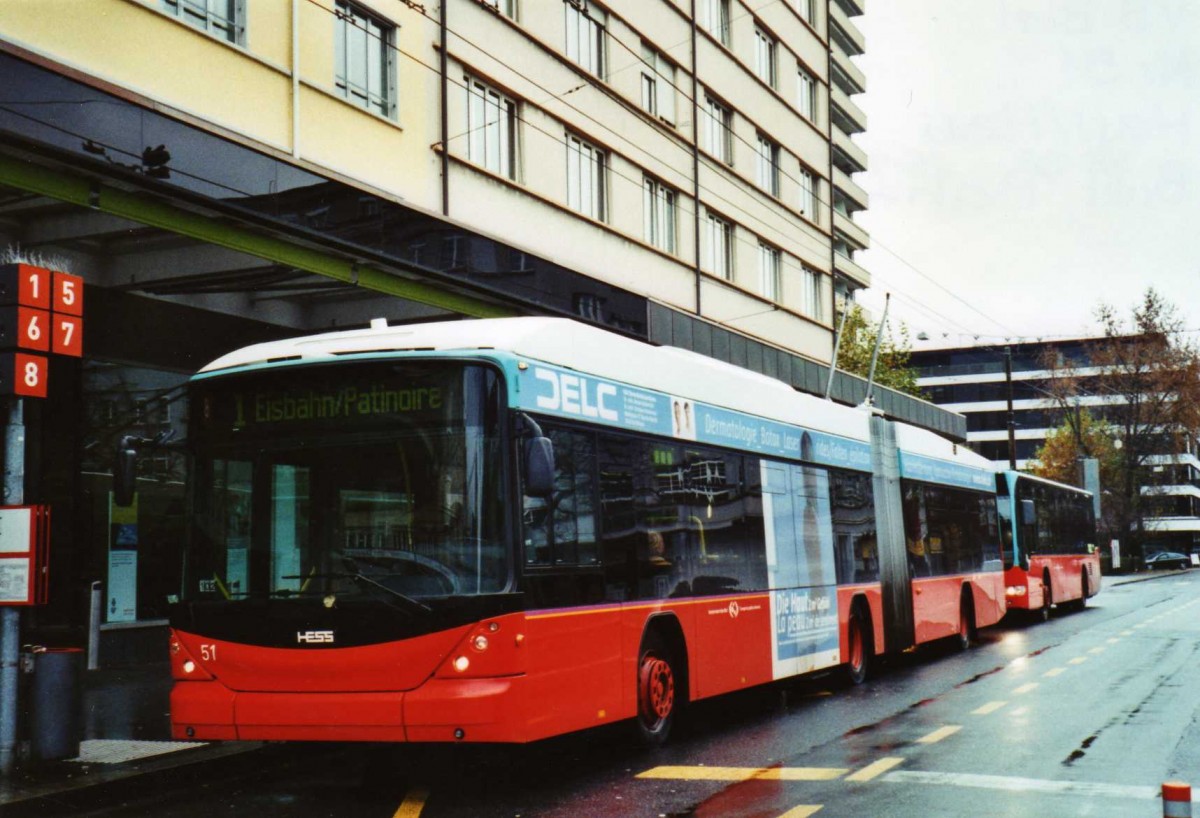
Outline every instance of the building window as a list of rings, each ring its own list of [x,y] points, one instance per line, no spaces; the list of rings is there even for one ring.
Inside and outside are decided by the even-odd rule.
[[[703,247],[705,254],[704,263],[713,274],[725,280],[733,281],[733,227],[731,223],[709,212],[707,217],[705,239]]]
[[[776,83],[777,51],[776,39],[757,26],[755,32],[755,72],[758,77],[769,85],[774,87]]]
[[[673,124],[675,120],[675,67],[666,61],[665,57],[643,42],[642,47],[642,73],[641,84],[643,109],[653,115]]]
[[[730,46],[730,9],[729,0],[701,0],[699,7],[699,17],[698,24],[726,46]]]
[[[713,156],[728,165],[733,165],[732,136],[732,115],[730,109],[709,96],[705,95],[702,124],[703,132],[703,147]]]
[[[797,4],[797,10],[802,19],[810,25],[815,25],[815,0],[796,0]]]
[[[773,301],[777,301],[781,290],[781,254],[778,248],[759,242],[759,265],[760,287],[761,294],[766,298]]]
[[[488,7],[511,19],[517,19],[517,0],[482,0],[483,4]]]
[[[816,96],[816,82],[812,75],[803,69],[798,69],[798,105],[801,115],[810,122],[815,122]]]
[[[604,152],[572,135],[567,134],[567,195],[568,205],[571,209],[591,218],[602,221],[605,219],[606,156]]]
[[[335,84],[339,93],[353,103],[384,116],[395,116],[395,63],[392,46],[394,27],[383,23],[345,2],[337,2],[335,17]]]
[[[646,241],[659,249],[672,253],[676,252],[676,193],[656,180],[645,178],[643,186],[644,214],[644,233]]]
[[[803,270],[803,278],[801,298],[801,313],[818,321],[822,316],[820,290],[820,273],[805,266]]]
[[[759,187],[774,196],[779,196],[779,146],[760,132],[758,136],[757,147],[756,176]]]
[[[515,140],[516,106],[514,102],[493,89],[473,78],[465,77],[467,91],[468,154],[470,161],[500,175],[512,179],[516,178]]]
[[[811,220],[816,221],[817,217],[816,183],[812,172],[802,167],[799,173],[800,191],[799,208],[802,215]]]
[[[566,56],[586,71],[599,77],[603,78],[605,68],[604,53],[604,38],[605,16],[604,12],[586,0],[571,0],[564,4],[566,11]]]
[[[245,15],[245,0],[162,0],[161,9],[192,25],[228,42],[244,45]]]

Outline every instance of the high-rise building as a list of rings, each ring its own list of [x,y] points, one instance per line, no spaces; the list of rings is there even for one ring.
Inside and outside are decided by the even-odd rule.
[[[1001,346],[984,346],[915,350],[909,363],[919,372],[918,385],[931,401],[966,418],[968,445],[1003,469],[1010,465],[1008,398],[1012,390],[1012,457],[1020,470],[1035,466],[1037,453],[1050,433],[1064,424],[1066,412],[1085,411],[1101,421],[1121,419],[1124,397],[1104,384],[1109,372],[1093,363],[1092,352],[1101,344],[1110,343],[1110,339],[1087,338],[1023,343]],[[1148,456],[1140,475],[1146,555],[1161,550],[1200,554],[1200,445],[1195,440],[1164,437],[1162,450]],[[1056,374],[1048,367],[1047,354],[1061,362],[1077,380],[1079,393],[1066,408],[1055,398],[1050,381]],[[1011,379],[1006,376],[1006,355],[1011,353]]]
[[[52,582],[71,589],[69,608],[92,579],[114,578],[107,473],[118,436],[180,434],[186,425],[186,375],[224,351],[248,342],[386,318],[394,322],[514,314],[568,315],[652,342],[686,347],[822,393],[839,304],[871,280],[853,258],[869,241],[855,217],[869,202],[856,178],[868,161],[853,137],[867,125],[853,98],[867,87],[853,59],[865,46],[853,19],[864,12],[864,0],[611,0],[90,0],[86,2],[4,3],[0,33],[0,251],[80,275],[88,290],[84,357],[51,362],[48,399],[26,412],[36,450],[28,494],[56,503],[55,542]],[[180,457],[166,451],[144,462],[146,486],[131,535],[140,560],[113,581],[126,597],[105,601],[108,623],[155,621],[178,578],[176,522],[183,511]],[[908,398],[877,389],[883,410],[962,437],[961,420]],[[862,381],[839,378],[832,395],[847,404],[863,399]],[[80,621],[74,608],[39,614],[43,622]]]

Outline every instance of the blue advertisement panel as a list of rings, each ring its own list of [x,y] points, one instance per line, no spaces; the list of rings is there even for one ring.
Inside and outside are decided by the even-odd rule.
[[[838,649],[838,621],[835,586],[815,587],[773,591],[773,605],[776,633],[776,659],[782,661],[811,657]]]
[[[767,524],[768,582],[772,588],[771,607],[773,622],[773,674],[776,679],[835,665],[840,661],[835,561],[828,473],[816,467],[762,461],[763,506]]]
[[[994,491],[996,477],[993,471],[973,467],[900,451],[899,456],[900,474],[902,478],[954,486],[975,490]]]
[[[544,364],[535,364],[522,372],[516,402],[523,409],[764,454],[865,471],[871,468],[870,448],[868,443],[761,418],[607,380]]]

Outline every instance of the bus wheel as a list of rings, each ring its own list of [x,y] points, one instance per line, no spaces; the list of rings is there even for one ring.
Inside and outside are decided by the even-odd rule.
[[[646,638],[639,661],[638,676],[638,709],[637,724],[639,736],[644,743],[651,745],[661,745],[666,741],[675,717],[677,708],[676,676],[672,658],[662,638],[652,632]]]
[[[859,685],[866,681],[869,673],[873,642],[871,628],[860,606],[856,606],[851,615],[848,625],[848,641],[849,653],[848,660],[845,670],[846,680],[853,685]]]
[[[1042,604],[1038,612],[1039,620],[1046,623],[1050,618],[1053,601],[1052,591],[1050,581],[1048,576],[1044,576],[1043,581]]]
[[[959,647],[962,651],[969,649],[976,640],[977,636],[973,604],[969,589],[964,588],[960,605],[960,616],[959,629],[957,637]]]
[[[1086,572],[1084,572],[1081,577],[1081,595],[1078,601],[1077,600],[1073,608],[1077,611],[1083,611],[1087,606],[1087,602],[1089,594],[1088,579]]]

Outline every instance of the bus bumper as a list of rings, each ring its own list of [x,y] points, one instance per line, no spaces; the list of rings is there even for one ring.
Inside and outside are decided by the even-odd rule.
[[[431,679],[419,688],[404,692],[236,692],[215,681],[176,682],[171,694],[172,738],[183,740],[249,740],[419,742],[524,742],[519,695],[523,676],[474,679]]]

